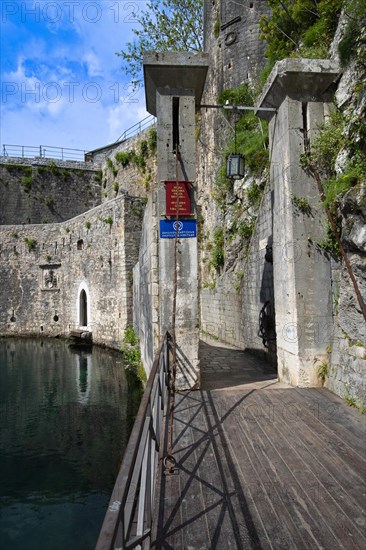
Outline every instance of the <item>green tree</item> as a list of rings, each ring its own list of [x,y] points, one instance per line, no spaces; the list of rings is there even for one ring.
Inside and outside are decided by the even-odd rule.
[[[202,51],[203,39],[203,0],[151,0],[147,4],[147,10],[134,15],[140,27],[133,29],[136,38],[126,45],[125,49],[115,53],[124,60],[123,71],[132,77],[135,83],[142,82],[142,62],[144,53],[148,51]]]

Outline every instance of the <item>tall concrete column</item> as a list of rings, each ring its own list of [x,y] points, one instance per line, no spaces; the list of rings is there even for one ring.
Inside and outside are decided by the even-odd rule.
[[[196,217],[195,192],[196,166],[195,109],[200,103],[208,67],[208,54],[194,54],[183,52],[171,52],[167,53],[149,53],[144,56],[144,70],[147,110],[157,117],[157,127],[158,197],[157,206],[159,222],[175,222],[176,216],[167,216],[166,191],[166,181],[181,181],[190,182],[191,211],[188,215],[179,217],[179,221],[195,223]],[[177,376],[176,385],[178,389],[189,389],[199,387],[200,380],[198,351],[199,339],[198,284],[198,261],[197,238],[179,234],[175,266],[175,238],[165,238],[160,230],[159,239],[159,320],[161,335],[172,328],[174,277],[175,268],[177,272],[176,322],[175,327],[177,347]],[[178,145],[179,154],[175,153]]]
[[[330,257],[316,244],[326,236],[326,215],[321,203],[316,181],[301,165],[299,156],[306,151],[329,110],[339,72],[337,65],[328,60],[287,59],[277,63],[268,80],[258,107],[275,107],[276,114],[258,110],[258,115],[269,120],[271,180],[274,193],[273,228],[273,261],[276,314],[277,352],[279,378],[293,385],[305,387],[318,385],[317,366],[327,359],[327,347],[331,343],[333,323],[332,316],[331,275]]]

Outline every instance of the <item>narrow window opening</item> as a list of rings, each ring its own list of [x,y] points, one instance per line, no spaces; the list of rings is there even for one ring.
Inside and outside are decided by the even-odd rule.
[[[311,153],[310,152],[310,144],[308,128],[307,117],[307,103],[302,103],[302,111],[303,127],[304,147],[304,152],[307,154]]]
[[[82,250],[83,248],[83,240],[81,239],[77,241],[77,248],[78,250]]]
[[[249,7],[252,8],[253,8],[253,2],[250,2],[250,3]]]
[[[80,312],[80,326],[85,326],[85,328],[88,324],[87,313],[87,296],[85,290],[83,289],[80,293],[80,299],[79,297],[80,303],[79,302]]]
[[[179,97],[173,97],[172,100],[172,109],[173,131],[173,152],[177,152],[179,149]]]

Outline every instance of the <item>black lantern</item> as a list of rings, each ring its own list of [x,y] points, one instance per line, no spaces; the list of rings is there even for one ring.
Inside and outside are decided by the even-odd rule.
[[[234,154],[230,154],[227,159],[226,168],[226,177],[233,179],[242,179],[244,176],[244,157],[240,154],[236,154],[236,133],[237,115],[237,111],[234,111],[235,115],[234,128]]]
[[[244,176],[244,157],[240,154],[230,154],[227,159],[226,170],[226,177],[234,179],[242,179]]]

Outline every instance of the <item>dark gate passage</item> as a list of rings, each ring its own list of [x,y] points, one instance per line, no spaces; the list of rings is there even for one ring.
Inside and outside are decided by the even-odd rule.
[[[80,293],[80,321],[80,326],[87,327],[88,323],[87,308],[87,296],[85,290],[83,289]]]

